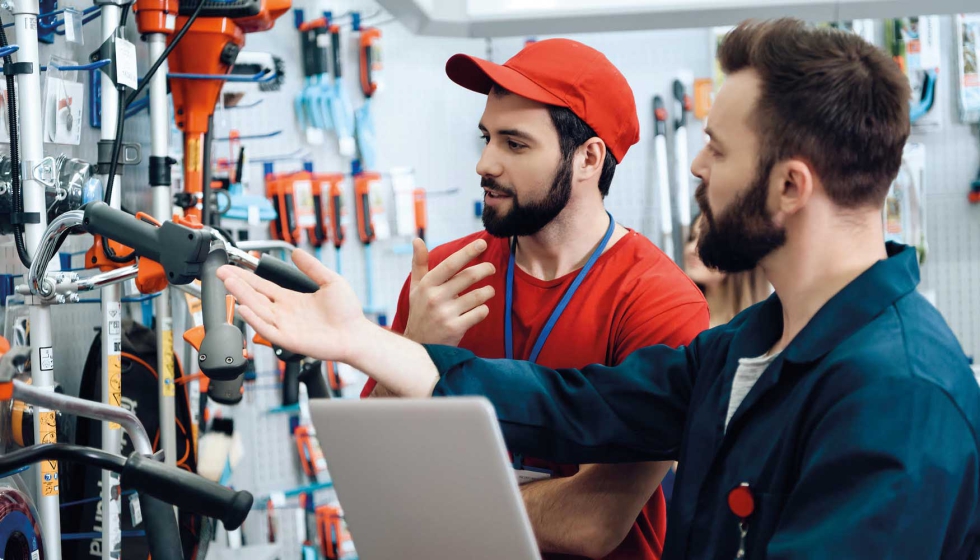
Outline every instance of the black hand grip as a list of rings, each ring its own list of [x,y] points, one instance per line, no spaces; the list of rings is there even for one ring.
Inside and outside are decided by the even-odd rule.
[[[84,207],[83,225],[89,233],[100,235],[134,249],[136,255],[154,260],[162,265],[170,283],[179,285],[190,283],[201,275],[201,268],[210,248],[210,233],[202,229],[195,229],[169,221],[165,222],[159,227],[135,218],[131,215],[118,209],[114,209],[102,202],[91,202]]]
[[[296,268],[274,257],[261,255],[258,266],[255,270],[256,275],[289,290],[305,293],[314,293],[319,290],[319,285]]]
[[[314,361],[304,365],[299,376],[299,381],[303,383],[307,386],[308,397],[312,399],[321,399],[330,397],[330,392],[323,374],[321,361]]]
[[[335,78],[342,78],[342,59],[340,37],[339,26],[331,30],[331,36],[332,58],[334,73]]]
[[[139,493],[139,500],[143,521],[143,525],[151,556],[155,560],[183,560],[183,553],[178,525],[173,506],[143,493]]]
[[[315,214],[315,227],[312,229],[313,235],[309,242],[316,248],[320,248],[326,240],[326,233],[324,212],[321,195],[314,195],[313,197]]]
[[[210,380],[208,388],[208,398],[218,403],[226,405],[234,405],[240,403],[243,396],[242,391],[244,376],[240,374],[236,379],[228,380]]]
[[[282,406],[289,406],[297,404],[299,400],[299,387],[301,366],[299,362],[286,362],[285,365],[282,387]]]
[[[143,256],[160,263],[160,249],[159,228],[149,223],[139,220],[135,216],[111,207],[103,202],[91,202],[84,207],[83,225],[90,234],[98,234],[132,248],[138,256]]]
[[[339,249],[345,239],[343,225],[341,221],[342,217],[342,204],[340,195],[331,196],[331,219],[333,230],[333,238],[335,247]]]
[[[216,272],[219,267],[228,263],[227,253],[222,249],[215,249],[208,256],[202,268],[202,290],[201,294],[203,322],[205,333],[199,352],[199,365],[203,373],[211,379],[226,381],[232,381],[242,375],[248,365],[243,351],[245,346],[243,332],[229,322],[229,304],[226,290],[222,281],[216,277]]]
[[[202,281],[201,293],[203,324],[206,330],[225,323],[227,315],[226,297],[227,293],[222,282],[216,278],[216,273],[219,268],[229,262],[227,252],[222,249],[214,249],[209,254],[203,265],[201,277]]]
[[[271,232],[272,236],[277,239],[284,240],[283,227],[282,223],[284,218],[281,213],[280,200],[278,195],[271,197],[276,216],[275,220],[270,222]]]
[[[122,483],[141,492],[176,506],[187,511],[221,520],[227,530],[233,530],[241,526],[248,515],[253,502],[253,495],[244,491],[235,491],[197,475],[175,467],[170,467],[134,453],[126,462],[122,474]]]
[[[286,217],[286,222],[284,226],[287,230],[283,239],[291,243],[298,243],[296,225],[294,200],[292,194],[285,194],[284,196]]]

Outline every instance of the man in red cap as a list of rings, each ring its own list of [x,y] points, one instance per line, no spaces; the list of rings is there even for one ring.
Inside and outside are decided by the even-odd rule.
[[[616,365],[634,350],[655,344],[686,345],[708,325],[708,311],[702,295],[686,276],[644,236],[616,224],[603,206],[617,165],[640,136],[632,90],[620,72],[598,51],[569,39],[552,39],[530,44],[502,66],[462,54],[450,58],[445,71],[456,84],[488,96],[479,128],[487,144],[476,169],[485,192],[483,218],[486,230],[438,247],[429,255],[422,240],[415,241],[412,273],[401,292],[393,329],[418,342],[458,345],[482,357],[527,359],[551,367],[580,367],[594,362]],[[546,558],[573,557],[628,559],[658,559],[662,550],[667,512],[659,485],[669,464],[559,465],[515,455],[514,464],[538,542]],[[371,381],[363,393],[383,396],[386,392]]]

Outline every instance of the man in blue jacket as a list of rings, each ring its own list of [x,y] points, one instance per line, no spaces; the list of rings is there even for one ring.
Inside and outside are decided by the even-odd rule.
[[[720,45],[719,58],[727,77],[711,111],[707,131],[711,140],[691,168],[702,181],[696,198],[706,220],[698,247],[705,264],[730,272],[762,265],[777,294],[723,326],[703,333],[687,348],[651,347],[637,351],[617,367],[592,366],[579,370],[552,370],[524,362],[476,359],[469,351],[439,346],[422,347],[368,323],[349,285],[304,252],[293,253],[296,264],[322,287],[315,295],[292,293],[238,269],[224,268],[218,273],[241,304],[241,315],[270,341],[305,355],[349,362],[399,395],[485,395],[494,403],[507,444],[513,451],[569,463],[680,460],[663,558],[749,558],[794,559],[935,558],[977,560],[980,550],[980,389],[954,336],[936,310],[917,294],[918,266],[914,249],[884,242],[880,208],[899,167],[909,129],[908,82],[890,57],[850,33],[811,29],[792,19],[741,25]]]

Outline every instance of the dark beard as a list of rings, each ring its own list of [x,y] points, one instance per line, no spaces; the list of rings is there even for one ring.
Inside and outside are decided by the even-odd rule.
[[[483,223],[487,232],[494,237],[505,238],[520,236],[528,236],[536,234],[558,216],[568,203],[571,193],[572,171],[572,160],[563,158],[556,170],[554,179],[548,193],[542,201],[521,204],[514,189],[501,185],[491,178],[485,176],[481,181],[481,187],[511,195],[512,207],[508,212],[501,214],[494,208],[484,204],[482,216]]]
[[[786,242],[786,229],[774,223],[766,208],[769,177],[772,165],[760,165],[754,182],[747,191],[738,196],[717,220],[713,215],[707,201],[707,186],[703,181],[696,191],[696,200],[704,218],[697,244],[699,257],[706,266],[728,273],[744,272],[756,268],[761,260]]]

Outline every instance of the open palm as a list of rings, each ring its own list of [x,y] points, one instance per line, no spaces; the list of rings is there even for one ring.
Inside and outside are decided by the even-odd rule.
[[[350,285],[341,277],[321,264],[316,258],[301,250],[295,250],[291,256],[297,267],[321,287],[317,292],[309,294],[291,291],[263,279],[250,272],[231,266],[221,267],[216,275],[225,283],[227,291],[237,299],[241,316],[255,331],[273,344],[296,353],[322,360],[345,361],[349,356],[358,330],[368,324],[356,295]]]

